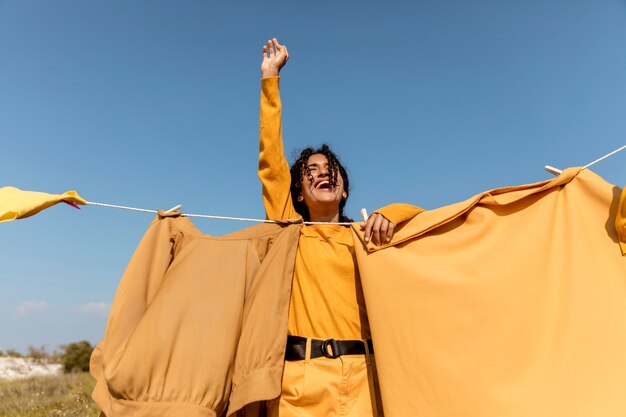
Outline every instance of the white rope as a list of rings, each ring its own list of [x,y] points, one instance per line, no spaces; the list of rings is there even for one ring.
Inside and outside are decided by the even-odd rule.
[[[243,221],[263,223],[279,223],[279,222],[272,220],[261,219],[247,218],[243,218],[224,216],[205,215],[199,214],[183,214],[183,216],[189,217],[204,218],[211,219],[226,220]]]
[[[596,163],[601,161],[623,150],[624,149],[626,149],[626,144],[618,149],[590,163],[584,166],[582,169],[585,169],[595,164]]]
[[[582,167],[582,169],[586,169],[595,164],[621,151],[625,149],[626,149],[626,145],[623,146],[605,155],[586,165]],[[553,167],[549,165],[543,166],[546,171],[556,176],[560,175],[563,171],[557,168]]]
[[[273,223],[280,224],[285,223],[279,221],[262,219],[246,218],[224,216],[220,216],[196,214],[189,214],[181,213],[182,216],[189,217],[212,219],[240,221],[264,223]],[[94,202],[87,202],[88,205],[91,205],[119,209],[158,214],[158,210],[152,210],[111,204]],[[317,222],[305,221],[304,224],[311,225],[350,225],[350,222]],[[293,221],[294,222],[298,221],[298,219],[289,219],[287,222]],[[169,211],[173,211],[171,208]]]
[[[92,202],[85,202],[89,205],[99,206],[104,207],[122,209],[134,211],[144,212],[151,213],[157,213],[157,210],[150,210],[146,209],[136,208],[125,206],[115,205],[102,203]]]
[[[261,219],[221,216],[194,214],[187,214],[181,213],[182,216],[189,217],[224,220],[264,223],[284,223],[278,221]],[[92,202],[86,202],[90,205],[134,211],[158,214],[157,210],[151,210],[111,204]],[[582,169],[586,169],[595,164],[625,149],[626,149],[626,145],[625,145],[605,155],[582,167]],[[350,225],[350,222],[319,222],[305,221],[304,224],[311,225],[317,225],[321,224],[332,225]],[[547,165],[543,169],[557,176],[561,174],[563,170]],[[178,210],[181,206],[175,206],[167,212]],[[362,213],[365,222],[367,213],[365,213],[363,208]],[[286,222],[296,221],[299,219],[291,219]]]

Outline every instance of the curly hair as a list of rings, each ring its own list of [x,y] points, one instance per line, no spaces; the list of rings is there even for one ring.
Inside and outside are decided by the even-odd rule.
[[[349,178],[346,170],[339,160],[335,153],[331,150],[327,144],[323,144],[320,148],[316,149],[309,147],[302,150],[298,159],[294,162],[290,168],[291,178],[291,194],[293,205],[297,212],[303,217],[304,221],[310,221],[310,216],[308,208],[304,201],[298,201],[298,197],[301,193],[303,176],[307,176],[310,181],[314,181],[312,175],[307,165],[310,156],[317,154],[324,155],[328,161],[329,180],[331,187],[337,186],[338,172],[343,180],[343,187],[347,197],[342,199],[339,204],[339,222],[353,222],[353,220],[344,215],[343,211],[349,195]]]

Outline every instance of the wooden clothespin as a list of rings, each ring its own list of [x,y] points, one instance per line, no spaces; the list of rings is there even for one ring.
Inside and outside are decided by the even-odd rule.
[[[368,217],[367,210],[364,208],[361,209],[361,214],[364,222],[367,221]]]
[[[168,210],[165,211],[166,213],[171,212],[180,211],[180,210],[182,207],[182,205],[177,205],[173,207]]]
[[[543,167],[546,171],[556,176],[558,176],[564,171],[554,167],[547,165]]]

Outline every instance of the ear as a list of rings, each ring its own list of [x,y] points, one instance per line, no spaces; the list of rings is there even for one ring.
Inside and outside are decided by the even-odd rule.
[[[304,199],[302,195],[300,195],[297,197],[297,201],[299,202],[302,202]]]
[[[343,199],[347,199],[348,196],[346,192],[344,191],[342,194]]]

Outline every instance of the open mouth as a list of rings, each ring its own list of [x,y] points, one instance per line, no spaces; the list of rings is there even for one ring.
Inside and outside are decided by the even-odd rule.
[[[315,185],[315,189],[322,190],[332,190],[332,187],[329,181],[327,180],[322,180]]]

